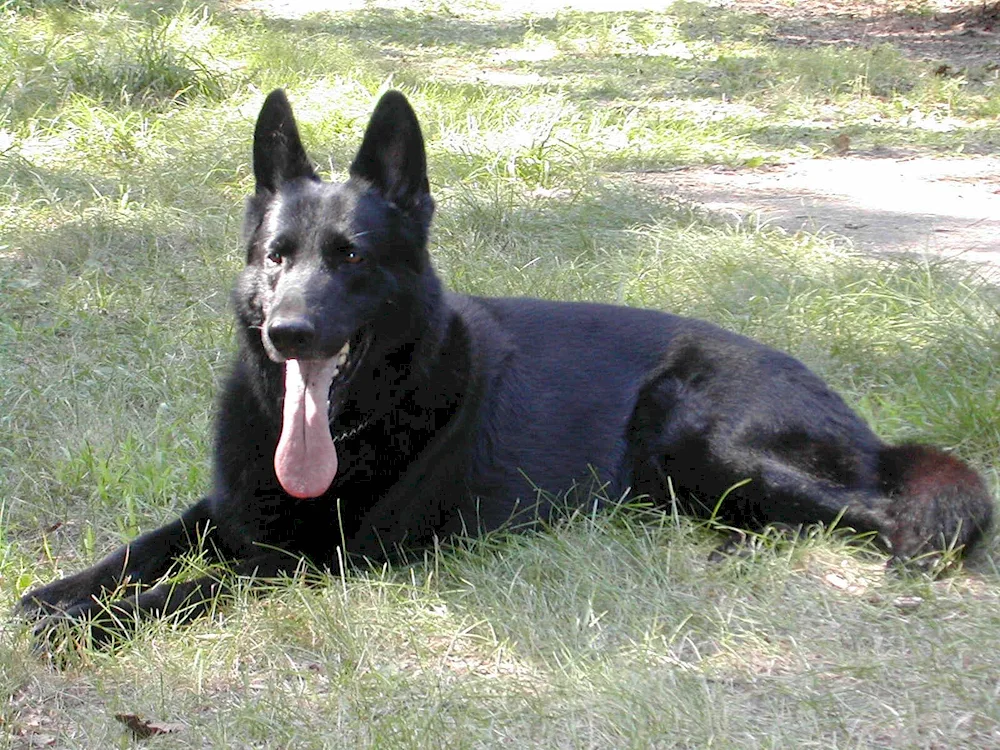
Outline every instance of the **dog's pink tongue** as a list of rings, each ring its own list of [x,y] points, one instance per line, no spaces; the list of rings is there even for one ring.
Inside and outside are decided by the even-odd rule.
[[[336,357],[326,360],[287,360],[285,364],[285,392],[281,433],[274,459],[275,472],[282,487],[288,494],[298,498],[312,498],[320,496],[329,488],[336,474],[338,464],[336,452],[330,432],[327,405],[329,389],[337,367]]]

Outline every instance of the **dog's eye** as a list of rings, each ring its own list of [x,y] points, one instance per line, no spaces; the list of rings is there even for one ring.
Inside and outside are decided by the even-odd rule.
[[[281,265],[286,257],[291,251],[291,244],[287,239],[279,238],[271,242],[266,255],[266,259],[270,264],[277,265]]]
[[[352,247],[348,246],[342,249],[342,256],[345,262],[352,264],[356,264],[362,262],[364,258],[359,252]]]

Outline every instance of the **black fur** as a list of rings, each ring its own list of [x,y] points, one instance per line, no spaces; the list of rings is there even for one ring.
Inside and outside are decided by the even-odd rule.
[[[587,501],[587,492],[568,492],[600,481],[607,496],[647,495],[661,504],[669,501],[668,481],[685,511],[746,528],[824,522],[875,533],[894,556],[904,559],[952,546],[969,549],[990,525],[993,503],[979,475],[953,457],[924,446],[888,447],[814,374],[786,354],[704,322],[648,310],[591,304],[459,296],[443,290],[428,257],[427,238],[434,206],[428,188],[423,140],[415,115],[401,93],[389,92],[379,101],[345,184],[322,183],[305,155],[288,101],[280,90],[267,97],[257,125],[253,153],[257,188],[246,207],[246,266],[234,289],[240,351],[218,405],[214,489],[174,522],[142,536],[89,569],[31,592],[22,601],[23,611],[46,617],[38,628],[45,635],[59,622],[91,620],[98,641],[122,629],[114,618],[198,615],[225,587],[221,578],[161,583],[178,558],[199,544],[238,574],[272,577],[294,569],[302,557],[319,567],[336,565],[340,546],[349,558],[384,558],[396,550],[421,548],[449,535],[475,533],[548,515],[558,502]],[[318,499],[294,499],[279,487],[273,464],[281,424],[284,358],[318,359],[333,356],[347,340],[352,344],[351,372],[331,390],[331,424],[341,465],[331,488]],[[111,605],[95,601],[119,590]]]

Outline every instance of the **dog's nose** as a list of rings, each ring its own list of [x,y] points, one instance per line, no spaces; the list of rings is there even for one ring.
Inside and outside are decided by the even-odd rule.
[[[268,324],[267,329],[268,337],[275,348],[281,355],[288,359],[307,358],[313,345],[316,333],[315,326],[308,318],[299,316],[291,316],[272,319]]]

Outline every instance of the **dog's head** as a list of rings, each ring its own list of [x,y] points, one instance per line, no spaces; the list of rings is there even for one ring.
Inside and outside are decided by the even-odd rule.
[[[389,90],[378,102],[344,183],[322,182],[304,150],[292,111],[284,92],[277,89],[266,98],[255,128],[253,154],[256,193],[248,200],[245,224],[246,265],[235,290],[236,305],[245,345],[285,367],[284,424],[276,462],[279,478],[290,494],[313,497],[325,490],[336,469],[335,453],[329,479],[311,477],[312,466],[328,461],[334,445],[329,437],[327,400],[332,411],[366,356],[376,350],[383,353],[419,334],[419,322],[440,292],[427,253],[427,238],[434,205],[429,192],[423,138],[414,112],[402,94]],[[312,447],[283,451],[282,443],[292,439],[291,419]],[[282,463],[295,466],[286,472],[288,483],[282,479]]]
[[[434,204],[429,192],[423,139],[415,113],[401,92],[389,91],[378,102],[345,183],[327,183],[318,177],[304,149],[292,111],[284,92],[276,89],[265,100],[254,132],[253,163],[257,191],[248,201],[245,225],[247,265],[239,286],[237,304],[241,317],[250,327],[260,327],[260,340],[268,356],[275,362],[301,358],[318,359],[336,355],[346,343],[355,348],[379,321],[399,316],[397,308],[414,303],[407,295],[419,294],[421,278],[430,268],[426,244]]]

